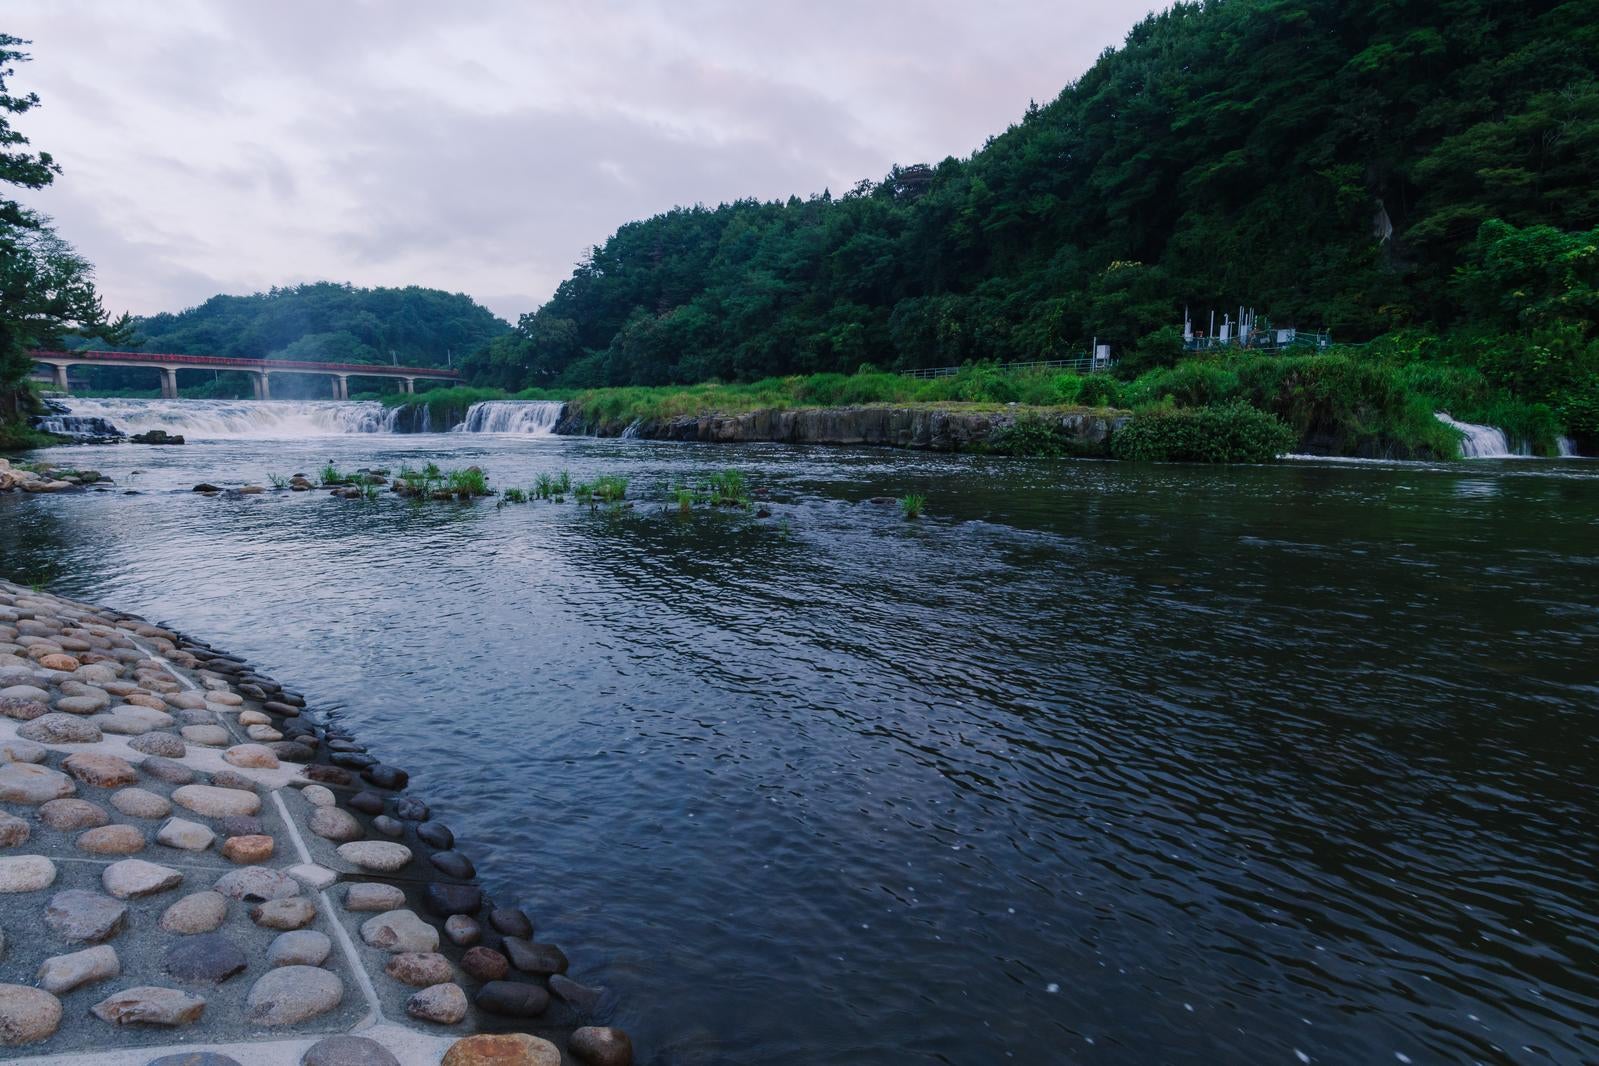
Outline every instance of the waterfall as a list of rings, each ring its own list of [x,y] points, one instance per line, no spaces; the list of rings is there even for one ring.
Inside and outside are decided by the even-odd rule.
[[[1530,455],[1530,450],[1523,444],[1513,451],[1504,431],[1495,427],[1458,421],[1445,412],[1435,412],[1435,417],[1441,422],[1461,432],[1464,436],[1461,445],[1462,457],[1467,458],[1493,458],[1522,457]]]
[[[552,434],[565,406],[561,401],[484,401],[471,405],[462,424],[454,428],[451,432],[516,434],[535,436],[548,436]]]
[[[59,422],[64,429],[98,420],[130,435],[157,429],[195,439],[236,438],[288,439],[349,434],[394,432],[400,408],[386,408],[374,401],[282,401],[121,399],[66,396],[58,400],[70,413],[45,422]]]
[[[625,428],[621,434],[622,439],[633,439],[638,437],[642,421],[636,419]]]
[[[1570,437],[1560,436],[1557,441],[1559,457],[1573,457],[1577,456],[1576,445]]]

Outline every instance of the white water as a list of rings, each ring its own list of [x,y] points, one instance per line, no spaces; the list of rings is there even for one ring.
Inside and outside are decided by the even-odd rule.
[[[284,439],[364,433],[392,432],[399,408],[388,409],[374,401],[317,401],[171,400],[62,397],[72,416],[102,418],[129,435],[157,429],[195,439],[241,438]]]
[[[1563,436],[1558,438],[1557,444],[1558,448],[1558,454],[1562,457],[1575,457],[1577,454],[1575,444],[1571,438]]]
[[[1435,412],[1435,418],[1465,434],[1461,446],[1463,458],[1501,458],[1529,456],[1532,452],[1522,443],[1513,451],[1504,431],[1496,427],[1458,421],[1445,412]]]
[[[472,405],[468,410],[465,421],[451,432],[480,433],[496,433],[544,436],[552,434],[565,406],[563,402],[547,401],[484,401]]]

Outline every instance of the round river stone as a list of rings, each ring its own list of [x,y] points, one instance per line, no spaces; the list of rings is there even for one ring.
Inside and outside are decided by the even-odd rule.
[[[227,899],[215,891],[202,891],[187,896],[170,905],[159,918],[159,927],[164,931],[187,935],[213,932],[219,928],[227,917]]]
[[[124,928],[128,912],[127,905],[100,893],[75,889],[68,889],[56,893],[50,900],[44,912],[44,922],[54,932],[67,940],[97,943],[110,939]]]
[[[247,968],[248,962],[246,955],[237,944],[221,933],[212,932],[181,937],[166,949],[163,966],[166,972],[182,981],[220,983]]]
[[[0,984],[0,1045],[11,1047],[21,1046],[46,1039],[55,1033],[62,1016],[62,1005],[54,995],[40,989],[14,984]]]
[[[292,1025],[326,1013],[337,1007],[342,998],[343,988],[340,978],[330,971],[310,966],[287,966],[271,970],[257,980],[250,990],[246,1000],[246,1014],[249,1021],[255,1024],[270,1026]]]

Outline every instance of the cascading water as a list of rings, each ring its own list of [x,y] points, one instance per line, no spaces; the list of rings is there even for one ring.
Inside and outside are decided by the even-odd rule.
[[[1459,421],[1444,412],[1435,412],[1435,417],[1441,422],[1461,432],[1464,436],[1461,442],[1462,458],[1496,458],[1525,457],[1531,454],[1524,444],[1513,450],[1504,431],[1496,427]]]
[[[236,438],[288,439],[361,433],[394,433],[400,408],[386,408],[374,401],[255,401],[233,400],[171,400],[65,397],[60,400],[70,413],[59,418],[64,430],[96,420],[129,435],[157,429],[195,439]]]
[[[1558,453],[1560,457],[1574,457],[1578,455],[1575,443],[1570,437],[1562,436],[1557,440]]]
[[[453,428],[451,432],[515,434],[537,436],[552,435],[565,406],[564,402],[548,401],[484,401],[471,405],[463,423]]]

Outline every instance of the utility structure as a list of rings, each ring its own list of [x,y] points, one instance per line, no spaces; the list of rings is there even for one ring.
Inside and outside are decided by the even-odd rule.
[[[178,398],[177,371],[182,370],[242,371],[250,374],[255,399],[270,400],[270,375],[277,373],[322,375],[331,378],[333,400],[349,399],[349,380],[352,376],[397,379],[405,393],[414,393],[417,380],[453,383],[460,381],[460,372],[450,368],[386,366],[381,364],[349,364],[280,360],[245,359],[229,357],[85,350],[73,352],[35,350],[29,353],[34,363],[52,368],[55,388],[62,393],[70,393],[68,368],[81,365],[106,365],[153,368],[161,373],[161,398]]]
[[[1195,333],[1189,309],[1185,307],[1183,330],[1183,346],[1190,352],[1232,347],[1261,351],[1275,351],[1293,348],[1308,348],[1319,351],[1329,348],[1332,344],[1330,331],[1305,331],[1292,327],[1275,329],[1269,324],[1261,325],[1254,308],[1246,308],[1240,305],[1236,319],[1224,313],[1218,329],[1215,310],[1210,312],[1208,332]]]

